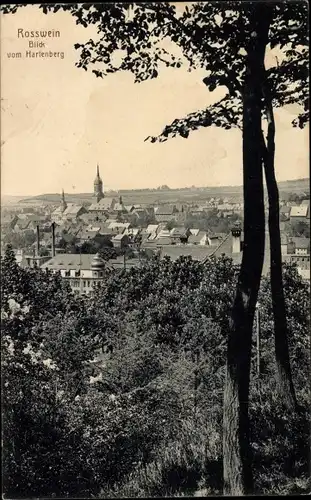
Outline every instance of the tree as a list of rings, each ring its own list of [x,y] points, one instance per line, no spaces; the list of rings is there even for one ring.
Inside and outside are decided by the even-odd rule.
[[[296,405],[290,369],[286,333],[284,297],[279,292],[282,281],[278,218],[278,194],[274,174],[274,128],[271,106],[283,105],[293,102],[303,105],[304,109],[293,123],[302,128],[308,119],[309,107],[306,83],[307,33],[307,5],[301,2],[277,2],[273,4],[236,2],[221,4],[197,2],[178,15],[173,4],[163,3],[97,5],[42,6],[44,11],[64,9],[70,11],[83,26],[97,25],[100,40],[75,45],[81,56],[77,66],[86,70],[90,67],[97,78],[121,70],[129,70],[134,73],[136,82],[157,77],[161,64],[178,68],[186,62],[190,69],[205,68],[210,74],[203,80],[211,92],[220,86],[225,86],[229,92],[219,101],[205,110],[192,113],[184,119],[175,119],[158,138],[151,138],[151,142],[178,135],[187,138],[190,131],[202,126],[243,127],[244,223],[244,246],[243,257],[229,332],[227,372],[224,403],[224,466],[225,490],[232,494],[244,493],[252,489],[248,436],[248,400],[252,327],[262,269],[264,246],[264,210],[262,164],[264,164],[269,196],[269,228],[271,244],[271,273],[275,326],[275,349],[280,380],[290,405]],[[264,57],[268,44],[284,48],[284,61],[276,68],[265,70]],[[165,36],[178,45],[183,54],[183,59],[170,52],[160,43]],[[264,113],[268,120],[268,139],[266,145],[262,133],[262,117]],[[113,57],[116,50],[122,52],[121,62],[117,65]],[[292,30],[291,23],[299,23],[299,30]]]
[[[307,238],[310,238],[310,227],[308,223],[303,221],[299,221],[291,223],[290,227],[292,236],[296,237],[303,236]]]
[[[176,227],[176,222],[173,218],[172,220],[169,220],[166,224],[166,229],[170,231],[171,230]]]

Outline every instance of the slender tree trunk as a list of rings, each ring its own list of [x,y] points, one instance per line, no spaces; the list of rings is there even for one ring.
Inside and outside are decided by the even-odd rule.
[[[268,124],[267,142],[266,146],[262,132],[263,159],[269,204],[269,216],[268,220],[269,226],[270,248],[271,287],[274,322],[275,351],[278,377],[279,390],[285,403],[290,408],[297,408],[297,402],[292,378],[289,353],[285,301],[283,285],[282,270],[281,237],[280,232],[279,209],[279,195],[274,166],[275,158],[275,128],[274,115],[271,96],[267,82],[265,82],[263,89],[266,113]]]
[[[224,394],[223,423],[223,455],[224,493],[230,495],[243,495],[251,493],[253,489],[251,458],[251,450],[249,440],[249,420],[248,411],[252,333],[255,310],[263,265],[265,229],[262,160],[261,143],[261,89],[263,73],[265,49],[268,39],[270,9],[266,4],[259,2],[253,4],[250,19],[251,35],[248,50],[245,81],[243,92],[243,167],[244,203],[244,245],[242,261],[232,313],[228,341],[226,372]]]

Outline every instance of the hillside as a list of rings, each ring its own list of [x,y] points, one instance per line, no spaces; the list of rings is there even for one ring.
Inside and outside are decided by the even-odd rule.
[[[106,196],[110,196],[117,197],[121,195],[126,203],[154,204],[159,203],[190,202],[199,202],[211,197],[225,197],[237,199],[241,199],[243,192],[242,186],[218,186],[216,187],[196,187],[176,189],[141,189],[113,191],[106,192]],[[54,204],[59,202],[60,197],[60,193],[48,193],[31,197],[5,196],[2,199],[2,205],[13,204],[19,203],[19,205]],[[289,192],[296,193],[309,193],[309,178],[302,179],[283,181],[279,183],[280,194]],[[65,194],[67,202],[86,204],[92,203],[92,193],[77,193],[69,194]]]

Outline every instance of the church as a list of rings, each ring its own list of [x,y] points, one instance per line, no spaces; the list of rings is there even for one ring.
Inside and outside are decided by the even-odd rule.
[[[101,215],[105,212],[113,210],[115,205],[118,202],[114,198],[108,197],[110,198],[105,198],[103,184],[99,171],[99,167],[97,164],[97,172],[96,177],[94,181],[94,193],[93,200],[91,205],[88,209],[89,212],[97,215]]]
[[[82,215],[88,212],[92,215],[97,216],[103,215],[104,213],[111,212],[119,208],[120,202],[123,207],[122,200],[118,203],[116,199],[110,197],[106,198],[104,194],[103,182],[100,176],[99,167],[97,164],[96,176],[94,182],[94,186],[92,202],[88,210],[83,205],[72,203],[66,203],[64,190],[62,190],[60,205],[52,212],[51,217],[52,221],[59,224],[65,221],[71,221],[75,220]]]
[[[81,204],[69,203],[66,202],[65,197],[64,190],[62,190],[60,205],[52,212],[51,217],[51,221],[59,224],[65,221],[73,221],[86,212],[86,208]]]

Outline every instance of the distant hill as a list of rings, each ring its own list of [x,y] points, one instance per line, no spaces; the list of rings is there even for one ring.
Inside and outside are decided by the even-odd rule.
[[[106,192],[106,196],[110,196],[117,197],[121,195],[126,203],[140,203],[140,204],[173,202],[184,201],[198,201],[213,197],[222,197],[241,198],[243,193],[243,186],[198,187],[171,189],[163,186],[161,189],[144,189],[112,191]],[[20,197],[16,196],[3,196],[1,200],[2,205],[12,204],[25,205],[48,204],[57,204],[60,200],[60,193],[49,193],[35,196]],[[298,193],[309,193],[310,187],[308,178],[284,181],[278,183],[280,194],[287,192]],[[66,201],[81,204],[91,204],[93,193],[77,193],[69,194],[65,193]]]

